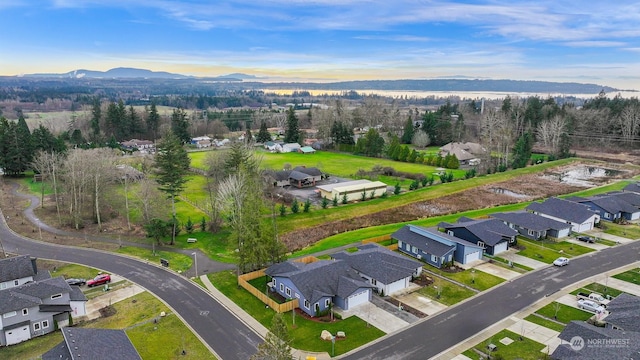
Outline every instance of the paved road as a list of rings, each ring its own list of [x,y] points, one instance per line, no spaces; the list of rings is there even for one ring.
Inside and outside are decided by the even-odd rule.
[[[343,356],[344,359],[422,359],[427,359],[440,353],[506,317],[531,305],[540,299],[578,281],[640,260],[640,240],[626,245],[620,245],[578,258],[572,259],[570,264],[562,268],[548,267],[522,276],[434,316],[430,317],[403,331],[388,337],[372,345]]]
[[[263,341],[255,332],[231,313],[201,288],[184,277],[160,267],[123,256],[91,249],[48,244],[20,236],[9,230],[0,210],[0,238],[5,250],[12,253],[27,254],[37,257],[71,262],[93,267],[122,276],[142,286],[166,302],[201,338],[221,359],[246,359],[256,352],[257,345]]]

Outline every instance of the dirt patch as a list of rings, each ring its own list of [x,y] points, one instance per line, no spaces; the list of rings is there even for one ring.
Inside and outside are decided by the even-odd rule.
[[[113,306],[109,305],[104,307],[99,310],[101,317],[109,317],[114,315],[118,312],[117,311]]]
[[[389,224],[413,221],[430,217],[457,213],[470,210],[490,208],[498,206],[540,199],[569,193],[585,189],[585,187],[561,183],[559,181],[532,174],[497,183],[490,184],[459,192],[435,199],[423,201],[353,218],[326,223],[315,227],[302,229],[290,232],[280,237],[290,251],[299,250],[320,240],[336,234],[368,227]],[[496,193],[495,188],[504,189],[527,197],[515,197],[506,193]],[[624,173],[624,177],[632,177],[635,173]],[[570,166],[576,167],[576,163]]]
[[[383,299],[397,307],[402,305],[402,310],[410,313],[419,318],[424,318],[428,316],[428,314],[422,312],[404,303],[402,303],[398,300],[394,298],[390,297],[387,297]]]

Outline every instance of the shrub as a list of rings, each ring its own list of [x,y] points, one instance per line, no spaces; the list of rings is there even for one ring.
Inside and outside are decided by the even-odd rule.
[[[326,195],[325,197],[324,195],[321,201],[321,206],[324,210],[325,209],[328,207],[329,202],[327,198],[326,199]]]
[[[192,218],[188,217],[187,222],[186,221],[184,228],[185,226],[185,231],[189,234],[193,233],[194,229],[194,224],[191,219]]]
[[[286,214],[286,208],[284,204],[285,203],[281,203],[279,209],[279,211],[280,215],[284,217]]]
[[[344,195],[343,193],[342,200],[342,204],[347,204],[348,202],[348,198],[346,192]]]
[[[304,204],[303,208],[303,212],[308,213],[310,209],[311,203],[309,199],[307,199]]]
[[[335,195],[332,202],[333,202],[333,206],[336,207],[338,206],[338,199],[337,195]]]
[[[396,183],[395,187],[394,185],[394,194],[396,195],[400,194],[401,190],[401,187],[399,183]]]
[[[298,199],[294,199],[292,204],[291,207],[291,212],[295,214],[299,212],[299,204],[297,200]]]

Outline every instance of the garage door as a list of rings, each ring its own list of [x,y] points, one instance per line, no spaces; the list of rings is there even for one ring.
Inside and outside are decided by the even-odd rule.
[[[363,291],[355,294],[351,296],[347,299],[348,303],[348,309],[361,304],[366,303],[368,302],[369,298],[369,290],[365,290]]]
[[[493,255],[496,255],[507,250],[507,242],[503,242],[498,244],[494,247],[494,251]]]
[[[25,325],[17,328],[5,331],[5,335],[6,339],[8,345],[16,344],[30,339],[29,325]]]
[[[481,253],[480,251],[476,251],[468,254],[465,256],[465,260],[464,263],[466,264],[481,259]]]

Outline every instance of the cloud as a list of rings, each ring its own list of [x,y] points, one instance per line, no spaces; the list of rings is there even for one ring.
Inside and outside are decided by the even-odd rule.
[[[626,43],[618,41],[601,41],[595,40],[593,41],[579,41],[565,42],[565,45],[572,47],[623,47]]]

